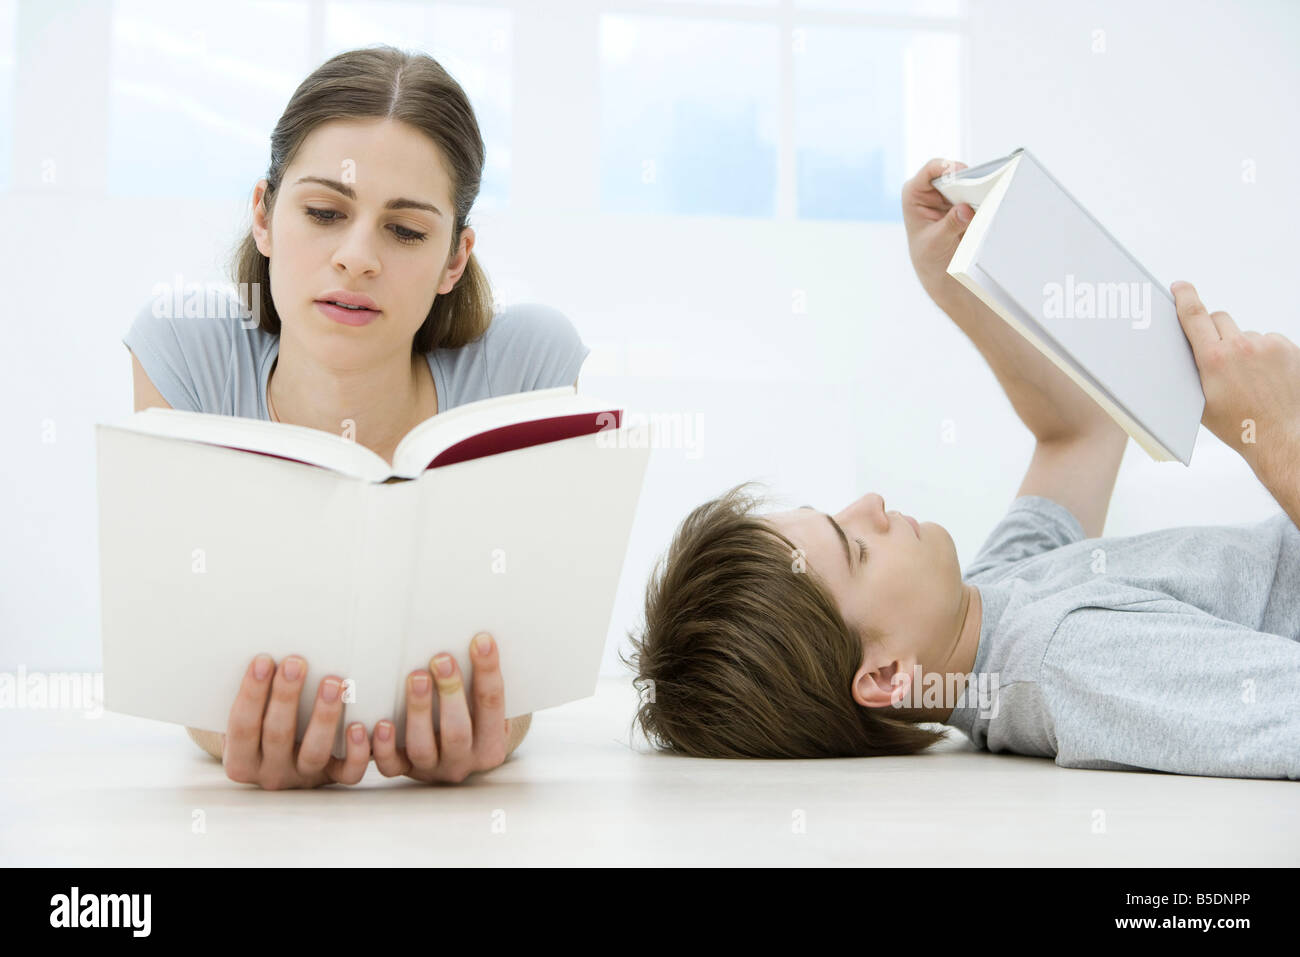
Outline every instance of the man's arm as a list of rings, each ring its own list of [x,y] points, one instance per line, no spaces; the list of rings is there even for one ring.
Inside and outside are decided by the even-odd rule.
[[[1225,310],[1208,313],[1193,285],[1178,280],[1171,285],[1180,322],[1193,351],[1206,401],[1201,422],[1229,447],[1241,455],[1293,522],[1300,528],[1300,347],[1280,333],[1243,332]]]
[[[1294,434],[1288,441],[1276,443],[1253,461],[1247,458],[1261,482],[1291,519],[1296,526],[1300,529],[1300,422]]]
[[[1080,522],[1086,537],[1092,538],[1102,536],[1109,503],[1126,446],[1127,434],[1117,428],[1113,431],[1087,433],[1070,438],[1037,443],[1029,468],[1017,495],[1039,495],[1066,507]]]
[[[1118,425],[1062,371],[946,271],[973,213],[967,204],[952,205],[932,184],[931,180],[964,165],[937,158],[926,164],[902,189],[902,210],[912,263],[926,292],[972,341],[987,360],[1020,418],[1039,441],[1059,441],[1086,433],[1121,432]]]
[[[1103,409],[1049,359],[963,286],[964,298],[954,294],[938,304],[974,344],[987,361],[1020,419],[1038,440],[1058,442],[1086,434],[1110,434],[1114,442],[1126,434]]]
[[[1061,370],[972,294],[969,302],[952,304],[949,315],[985,357],[1016,411],[1038,441],[1028,470],[1017,495],[1041,495],[1067,508],[1078,520],[1089,538],[1101,536],[1128,437],[1122,428]]]

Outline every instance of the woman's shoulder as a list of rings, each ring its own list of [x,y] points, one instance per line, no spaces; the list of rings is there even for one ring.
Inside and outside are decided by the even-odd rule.
[[[232,295],[221,293],[183,297],[153,296],[137,310],[135,317],[121,341],[139,359],[147,375],[173,408],[225,414],[250,414],[247,397],[232,395],[233,383],[255,398],[253,387],[261,363],[278,338],[260,329]]]
[[[533,302],[509,304],[495,314],[484,337],[485,342],[494,350],[499,351],[520,343],[548,346],[553,345],[568,348],[582,345],[581,338],[573,321],[561,310],[545,303]]]
[[[574,323],[563,311],[544,303],[526,302],[508,305],[494,315],[485,334],[460,349],[440,349],[430,353],[445,378],[444,389],[450,393],[447,407],[494,396],[573,384],[590,349],[583,342]]]

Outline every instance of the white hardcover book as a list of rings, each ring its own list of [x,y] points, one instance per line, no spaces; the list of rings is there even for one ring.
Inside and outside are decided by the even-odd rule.
[[[308,724],[320,679],[331,673],[345,679],[345,702],[332,753],[344,757],[343,730],[349,722],[393,719],[401,748],[405,746],[405,676],[441,652],[453,654],[472,694],[471,638],[484,630],[498,643],[508,718],[593,695],[649,449],[621,424],[621,411],[568,386],[470,403],[433,417],[412,430],[397,449],[392,470],[382,458],[340,436],[283,423],[152,408],[114,424],[96,424],[105,708],[223,733],[244,672],[256,654],[302,655],[309,665],[299,704],[298,739]]]
[[[1190,462],[1205,403],[1194,354],[1178,319],[1173,297],[1028,151],[1019,148],[1009,156],[937,178],[931,182],[952,204],[968,203],[976,212],[946,270],[1080,386],[1155,460]]]

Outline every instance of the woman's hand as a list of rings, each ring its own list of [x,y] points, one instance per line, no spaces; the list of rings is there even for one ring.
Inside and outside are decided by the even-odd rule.
[[[974,212],[968,204],[953,205],[931,184],[931,180],[945,174],[967,168],[964,163],[937,158],[930,160],[902,189],[902,212],[908,239],[910,257],[921,284],[934,301],[946,310],[956,302],[978,301],[968,290],[945,272]]]
[[[222,736],[222,759],[228,778],[236,782],[256,784],[265,789],[311,788],[330,783],[356,784],[364,776],[370,758],[365,726],[357,722],[348,728],[346,760],[332,757],[331,752],[342,707],[339,678],[329,675],[321,681],[309,724],[300,744],[295,743],[300,694],[307,670],[306,662],[299,655],[286,657],[277,670],[269,655],[258,655],[247,670],[229,717],[227,733]]]
[[[1300,348],[1281,333],[1241,332],[1229,314],[1220,310],[1208,315],[1193,285],[1181,281],[1171,284],[1179,319],[1193,349],[1206,402],[1201,422],[1231,448],[1241,454],[1267,488],[1271,489],[1288,478],[1293,484],[1300,464]]]
[[[373,744],[375,764],[386,777],[404,775],[426,783],[462,783],[471,773],[493,769],[505,761],[508,723],[504,713],[504,687],[495,644],[487,634],[481,634],[470,644],[473,663],[473,718],[454,656],[442,654],[431,660],[428,668],[408,675],[405,749],[396,749],[393,723],[385,720],[376,725]],[[438,734],[433,730],[431,680],[437,680],[440,703]]]

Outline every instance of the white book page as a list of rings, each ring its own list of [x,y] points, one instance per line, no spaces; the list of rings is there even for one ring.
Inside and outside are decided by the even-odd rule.
[[[346,675],[352,646],[355,565],[358,555],[360,482],[295,463],[201,443],[180,443],[102,424],[96,425],[103,665],[105,705],[110,710],[223,733],[245,671],[257,653],[269,653],[277,663],[291,653],[307,660],[306,687],[313,690],[300,701],[299,729],[307,727],[318,681],[328,674]]]
[[[368,448],[338,435],[294,424],[270,422],[249,418],[152,407],[113,424],[117,427],[144,433],[285,457],[371,482],[381,482],[392,476],[388,463]]]
[[[649,449],[621,447],[590,434],[429,470],[416,484],[423,499],[422,522],[413,573],[406,642],[398,675],[425,666],[439,651],[455,655],[463,676],[473,676],[468,644],[479,631],[487,631],[497,642],[504,679],[507,718],[593,695]],[[404,739],[404,708],[399,713],[399,746]]]
[[[982,206],[1002,175],[1011,169],[1019,154],[1017,154],[937,178],[930,182],[945,198],[955,206],[964,203],[977,210]]]
[[[394,456],[394,474],[407,478],[418,478],[438,454],[464,440],[503,426],[561,416],[619,408],[618,404],[577,393],[572,385],[500,396],[463,405],[431,417],[411,430],[397,446]]]

